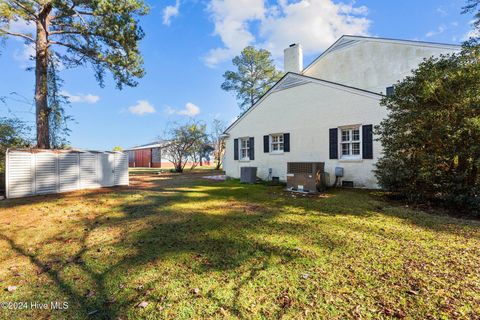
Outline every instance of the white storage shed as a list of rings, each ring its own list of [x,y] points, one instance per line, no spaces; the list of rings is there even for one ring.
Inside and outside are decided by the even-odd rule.
[[[8,149],[6,155],[6,198],[15,198],[72,191],[81,189],[107,187],[129,184],[128,163],[128,154],[121,152],[109,152],[74,150],[15,149]]]

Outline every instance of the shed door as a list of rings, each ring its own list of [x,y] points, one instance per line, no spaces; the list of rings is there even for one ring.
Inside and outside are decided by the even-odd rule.
[[[151,149],[142,149],[140,150],[136,150],[135,153],[135,166],[138,167],[151,167]]]
[[[113,186],[114,184],[114,154],[102,154],[102,160],[101,162],[102,166],[101,175],[102,173],[101,185],[104,186]]]

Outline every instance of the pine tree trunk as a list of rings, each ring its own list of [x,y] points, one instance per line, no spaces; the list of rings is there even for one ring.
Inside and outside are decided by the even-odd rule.
[[[47,32],[49,23],[49,15],[51,11],[51,6],[46,5],[40,13],[37,22],[36,53],[35,79],[36,77],[35,87],[36,124],[37,128],[37,147],[43,149],[50,149],[49,121],[48,92],[47,80],[48,62],[48,36]]]

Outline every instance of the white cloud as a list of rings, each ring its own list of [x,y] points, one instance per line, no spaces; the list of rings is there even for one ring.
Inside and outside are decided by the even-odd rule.
[[[255,38],[249,29],[249,23],[254,21],[263,19],[265,15],[265,5],[264,0],[211,0],[208,6],[208,10],[211,14],[214,24],[214,35],[219,36],[225,47],[212,49],[204,59],[205,63],[209,66],[214,66],[222,62],[227,60],[240,52],[245,47],[255,42]]]
[[[35,43],[29,43],[27,44],[23,43],[13,51],[13,59],[19,63],[20,68],[24,69],[29,68],[34,68],[34,59],[36,55]],[[58,61],[57,66],[57,71],[63,71],[65,68],[64,64],[60,61]]]
[[[443,7],[441,6],[437,8],[436,11],[438,13],[442,16],[447,16],[448,14],[447,10]]]
[[[470,39],[471,38],[476,38],[480,37],[480,32],[476,29],[472,29],[464,35],[463,36],[461,40],[462,41],[466,41]]]
[[[470,30],[462,36],[461,37],[461,41],[467,41],[471,38],[479,38],[480,36],[480,31],[476,28],[474,26],[475,20],[470,20],[469,23],[472,29]]]
[[[335,3],[331,0],[302,0],[290,3],[285,0],[279,0],[277,4],[269,6],[266,0],[211,0],[208,8],[215,26],[214,35],[218,35],[223,43],[223,47],[213,49],[203,58],[207,66],[214,66],[231,58],[239,53],[245,46],[254,45],[268,49],[275,58],[281,57],[284,48],[293,43],[301,43],[306,54],[320,53],[330,45],[343,34],[358,35],[367,35],[370,22],[366,17],[368,13],[368,8],[364,6],[355,6],[354,2],[349,4]],[[254,27],[260,31],[257,39],[253,33]]]
[[[425,36],[427,37],[431,37],[442,34],[446,29],[445,25],[441,25],[436,29],[438,30],[434,30],[427,32]]]
[[[90,94],[82,94],[80,93],[75,95],[70,93],[66,91],[61,91],[61,95],[65,96],[69,101],[71,103],[84,103],[93,104],[97,103],[100,99],[100,97],[96,95]]]
[[[174,6],[171,5],[164,8],[163,13],[163,24],[169,26],[173,17],[177,17],[179,15],[180,1],[181,0],[176,0],[176,2]]]
[[[263,46],[271,52],[275,56],[281,56],[285,47],[292,43],[301,43],[304,51],[307,54],[317,53],[325,49],[341,36],[345,34],[354,35],[367,35],[370,22],[365,16],[369,11],[365,6],[355,7],[351,4],[336,4],[329,0],[303,0],[299,2],[288,4],[282,4],[280,7],[281,16],[269,15],[261,25],[261,33],[266,39]]]
[[[20,48],[15,49],[13,52],[13,58],[20,63],[20,67],[23,69],[26,68],[33,67],[32,59],[35,55],[35,43],[30,43],[26,44],[24,38],[20,37],[13,36],[8,39],[13,39],[18,41],[23,42]],[[33,37],[36,30],[35,25],[27,20],[21,19],[10,21],[6,27],[10,32],[15,33],[19,33],[28,35]]]
[[[34,58],[36,54],[35,45],[32,43],[28,44],[22,44],[20,48],[14,50],[13,53],[13,58],[20,63],[20,67],[24,69],[25,68],[34,66],[33,65],[33,56]]]
[[[200,108],[196,105],[190,102],[187,102],[183,109],[178,110],[168,106],[165,108],[165,112],[170,115],[174,115],[173,114],[186,116],[193,117],[199,114],[200,112]]]
[[[198,115],[200,112],[200,108],[194,104],[189,102],[188,102],[183,110],[181,110],[177,113],[180,115],[184,115],[192,117]]]
[[[29,21],[27,21],[23,19],[19,19],[15,21],[11,21],[8,26],[8,30],[15,33],[21,33],[31,35],[35,34],[36,29],[34,24]],[[19,37],[16,38],[22,41],[23,41],[23,39]]]
[[[142,115],[150,113],[155,113],[156,111],[153,105],[151,104],[146,100],[138,100],[136,105],[135,105],[128,107],[128,111],[133,114],[140,115]]]

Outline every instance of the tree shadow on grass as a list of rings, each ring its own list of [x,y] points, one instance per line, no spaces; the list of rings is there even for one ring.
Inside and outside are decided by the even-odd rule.
[[[324,196],[320,195],[304,198],[301,197],[293,199],[287,195],[275,204],[284,209],[284,213],[321,215],[332,216],[353,216],[369,218],[382,215],[401,219],[414,226],[427,230],[449,234],[458,235],[459,230],[464,231],[466,235],[480,239],[480,221],[457,218],[443,214],[438,214],[413,208],[399,202],[389,201],[386,199],[383,192],[376,190],[342,189],[330,189]]]
[[[30,252],[23,246],[16,242],[14,236],[1,235],[1,239],[7,242],[18,255],[28,258],[31,263],[48,275],[58,289],[81,307],[78,313],[85,317],[114,319],[135,301],[118,301],[110,304],[113,293],[109,281],[112,277],[125,275],[131,270],[143,267],[153,262],[184,254],[203,257],[192,271],[198,274],[219,271],[236,270],[243,266],[249,265],[249,261],[256,256],[268,257],[277,256],[287,263],[303,255],[302,253],[292,248],[254,240],[249,234],[276,217],[278,213],[263,206],[257,208],[262,214],[253,214],[244,211],[243,207],[224,208],[227,212],[221,215],[212,215],[200,210],[176,210],[171,208],[178,204],[195,204],[199,202],[198,198],[190,195],[200,191],[177,190],[178,192],[160,196],[156,195],[143,196],[141,200],[122,204],[117,208],[124,214],[120,216],[110,217],[99,216],[95,220],[83,219],[78,222],[78,227],[85,230],[83,236],[79,239],[80,249],[73,253],[60,253],[56,263],[51,262],[51,256],[44,257]],[[132,234],[125,230],[125,237],[116,240],[112,247],[119,251],[134,247],[135,253],[119,257],[118,261],[99,269],[91,255],[102,248],[102,244],[88,245],[89,237],[100,228],[107,229],[117,227],[128,229],[129,224],[149,220]],[[63,274],[64,269],[73,265],[79,270],[78,274],[92,284],[91,290],[94,294],[88,292],[80,293],[75,283],[66,278]],[[227,187],[223,186],[221,191],[215,187],[201,191],[207,194],[207,198],[223,196],[228,197],[232,195],[226,191]],[[238,306],[237,297],[231,306],[225,306],[239,316],[241,312]],[[237,296],[247,280],[240,282],[235,290]],[[86,196],[94,198],[99,194],[91,193]],[[250,277],[254,278],[256,273],[252,271]],[[238,190],[239,186],[232,186],[233,190]],[[61,232],[53,238],[61,237]]]
[[[459,223],[451,219],[440,220],[446,225],[441,227],[393,210],[388,205],[362,191],[335,191],[328,198],[293,199],[278,188],[269,188],[267,193],[264,186],[241,185],[235,182],[220,183],[200,180],[154,182],[154,186],[143,191],[133,188],[111,189],[104,193],[93,190],[83,193],[81,197],[90,200],[112,195],[124,200],[114,208],[122,214],[113,216],[101,215],[92,220],[85,218],[80,220],[77,227],[85,230],[77,241],[80,249],[74,252],[59,253],[59,262],[51,264],[52,257],[29,252],[26,247],[16,242],[12,233],[0,235],[18,255],[28,258],[31,263],[45,272],[59,290],[81,307],[74,316],[113,319],[123,315],[128,308],[137,304],[143,299],[156,300],[142,292],[135,292],[134,284],[126,284],[125,290],[120,288],[132,272],[164,260],[173,260],[183,266],[190,264],[191,272],[199,275],[214,272],[239,272],[239,279],[233,288],[234,296],[231,302],[226,304],[213,296],[208,297],[212,302],[225,308],[237,317],[246,317],[239,301],[243,287],[256,278],[259,273],[269,268],[268,257],[277,257],[285,264],[306,257],[306,253],[286,245],[277,245],[254,237],[268,229],[285,236],[314,232],[308,225],[296,222],[278,222],[276,218],[283,214],[318,215],[353,215],[367,218],[376,214],[395,215],[423,227],[445,232],[454,232],[445,226]],[[116,228],[122,229],[120,235],[109,243],[90,244],[90,239],[95,233]],[[90,283],[93,294],[79,291],[80,284],[66,277],[63,272],[72,265],[76,268],[78,275]],[[318,247],[333,250],[347,244],[323,234],[316,243]],[[146,289],[160,279],[160,273],[142,284]],[[111,299],[123,290],[130,291],[125,297],[115,301]],[[43,203],[45,199],[58,200],[58,194],[33,200]],[[125,196],[141,194],[140,199],[125,201]],[[62,238],[62,230],[52,238]],[[209,204],[210,200],[219,201],[220,204]],[[112,248],[113,253],[104,249]],[[106,261],[99,262],[103,257]]]

